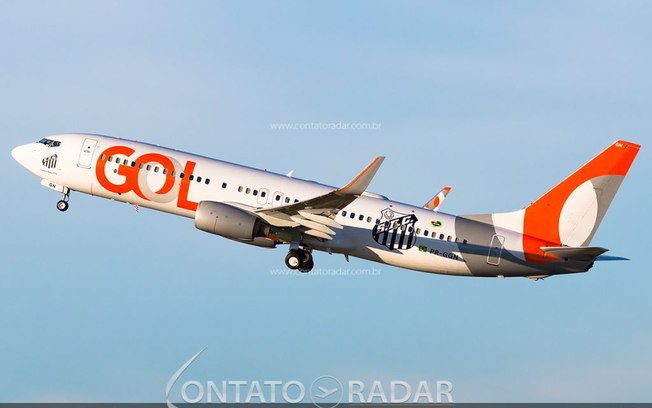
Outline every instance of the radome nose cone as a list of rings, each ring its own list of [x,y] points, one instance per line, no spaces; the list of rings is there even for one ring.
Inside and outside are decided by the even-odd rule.
[[[21,147],[14,147],[16,148],[12,149],[11,154],[14,159],[14,160],[18,161],[18,156],[19,148]]]
[[[13,159],[20,163],[21,149],[24,146],[18,146],[14,148],[13,148],[11,152]]]
[[[11,153],[12,157],[20,164],[24,167],[25,165],[30,148],[31,149],[30,145],[21,145],[16,147],[11,151]]]

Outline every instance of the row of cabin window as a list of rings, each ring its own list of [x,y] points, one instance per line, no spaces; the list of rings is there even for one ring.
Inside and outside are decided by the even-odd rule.
[[[137,163],[134,161],[129,162],[127,159],[123,159],[122,164],[134,167],[138,164],[140,170],[144,168],[148,171],[152,170],[152,165],[149,164],[145,165],[142,163]],[[247,194],[253,193],[254,197],[258,195],[258,190],[249,188],[245,189],[240,185],[237,192],[244,192]],[[281,201],[281,195],[277,194],[275,197],[275,201]],[[153,169],[156,174],[159,170],[159,166],[154,166]],[[195,181],[201,182],[203,177],[197,176]],[[285,197],[285,203],[288,204],[291,200],[289,197]],[[189,175],[189,180],[193,181],[196,177],[193,175]],[[260,192],[261,197],[265,197],[267,193],[264,191]],[[183,172],[182,172],[178,174],[182,180],[185,176]],[[226,189],[228,183],[224,182],[222,184],[222,188]],[[177,174],[174,170],[169,174],[173,177]],[[113,160],[113,156],[109,156],[107,161],[112,162]],[[205,180],[205,184],[210,184],[210,179],[206,178]],[[162,174],[167,174],[167,169],[163,168]],[[116,157],[116,163],[120,164],[120,159]],[[106,159],[106,155],[102,155],[102,160]],[[294,203],[300,202],[295,198]]]
[[[365,220],[365,216],[363,214],[359,214],[358,219],[359,221],[363,221]],[[356,217],[355,213],[351,212],[350,214],[349,212],[349,216],[351,219],[355,219]],[[366,218],[366,222],[371,223],[372,221],[372,217],[368,216]],[[341,214],[344,217],[346,217],[347,213],[347,211],[342,211]],[[376,224],[379,224],[381,220],[377,219],[376,219]]]
[[[437,238],[437,234],[434,230],[429,234],[429,230],[423,230],[423,235],[426,237]],[[453,241],[453,237],[450,235],[439,234],[439,239],[442,240]],[[421,228],[417,228],[415,232],[411,225],[408,231],[417,233],[415,235],[421,235]],[[365,221],[365,216],[361,214],[357,217],[359,221]],[[355,219],[356,217],[355,213],[351,212],[348,216],[352,219]],[[366,220],[370,224],[372,220],[372,217],[368,216],[367,215]],[[347,211],[342,211],[341,215],[345,218],[347,214]],[[375,223],[380,225],[380,219],[376,219]],[[398,227],[398,223],[395,222],[393,227],[396,228]],[[408,228],[405,224],[401,228],[404,230]],[[466,245],[468,241],[466,239],[461,242]],[[459,240],[456,236],[454,240],[457,243]],[[386,226],[389,226],[389,221],[386,221]]]
[[[259,190],[250,188],[249,187],[245,188],[243,186],[239,186],[238,188],[238,192],[245,192],[245,194],[251,194],[255,196],[259,195]],[[274,201],[280,202],[282,197],[280,194],[276,194],[274,198]],[[260,191],[260,197],[264,198],[265,196],[266,198],[267,193],[266,191]],[[289,204],[292,200],[288,197],[284,197],[286,198],[284,200],[285,204]],[[298,203],[299,201],[298,199],[294,199],[294,203]],[[223,187],[225,188],[226,184],[227,183],[223,183]]]
[[[144,163],[138,163],[134,161],[129,162],[129,159],[123,159],[122,164],[127,166],[134,167],[138,164],[139,169],[144,169],[151,172],[152,168],[155,173],[159,173],[159,166],[153,166],[149,164],[145,165]],[[202,179],[201,175],[196,177],[192,174],[187,178],[191,181],[196,180],[199,184],[203,180],[206,185],[210,184],[210,179],[208,178]],[[182,171],[179,175],[180,179],[184,179],[185,175]],[[167,168],[163,167],[162,172],[165,176],[167,173]],[[176,171],[173,170],[170,174],[173,178],[176,174]],[[107,161],[112,162],[113,160],[113,156],[109,156]],[[116,163],[120,165],[120,159],[116,158]],[[106,155],[102,155],[102,160],[106,159]],[[226,189],[226,183],[223,183],[222,187]]]

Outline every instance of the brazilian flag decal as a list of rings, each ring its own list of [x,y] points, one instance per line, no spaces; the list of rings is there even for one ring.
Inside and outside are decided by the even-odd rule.
[[[420,252],[427,252],[427,247],[425,246],[419,246],[418,248]]]
[[[430,222],[433,227],[440,227],[442,224],[442,222],[438,220],[434,220]]]

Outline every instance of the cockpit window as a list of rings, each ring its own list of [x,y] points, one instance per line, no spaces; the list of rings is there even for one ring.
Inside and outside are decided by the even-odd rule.
[[[46,138],[42,138],[38,143],[41,143],[49,147],[57,147],[61,145],[61,142],[52,140]]]

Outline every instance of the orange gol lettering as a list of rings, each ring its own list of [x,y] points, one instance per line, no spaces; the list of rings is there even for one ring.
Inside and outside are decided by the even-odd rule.
[[[138,164],[134,166],[118,164],[117,174],[124,176],[126,180],[121,184],[116,184],[110,181],[106,175],[106,165],[108,157],[116,155],[123,155],[129,158],[136,150],[126,146],[113,146],[106,149],[99,157],[96,167],[96,179],[102,187],[111,192],[118,194],[124,194],[132,191],[141,198],[148,201],[153,201],[144,195],[139,184],[140,164],[151,163],[155,163],[160,164],[165,171],[165,181],[162,187],[153,193],[160,196],[170,193],[175,186],[175,176],[172,176],[176,170],[173,160],[166,156],[156,153],[146,153],[134,160]],[[191,175],[195,168],[197,162],[187,161],[185,165],[184,172],[187,176],[180,180],[179,191],[177,198],[177,207],[193,211],[197,209],[199,203],[188,200],[188,196],[190,187],[190,181],[188,175]]]

